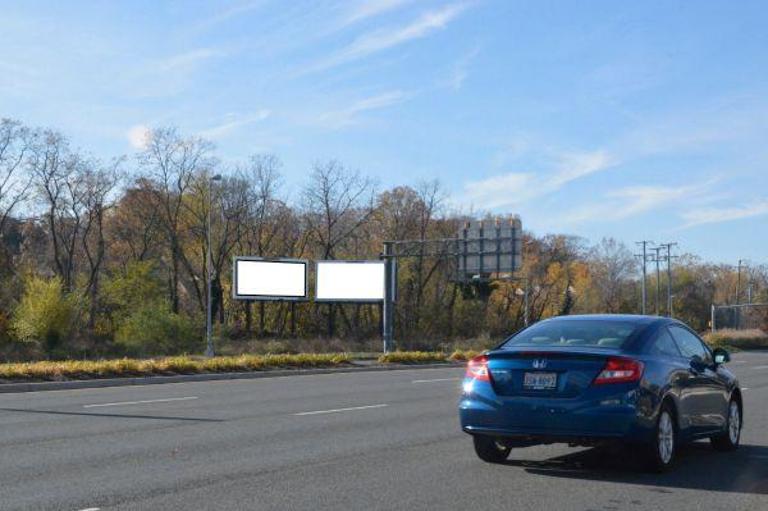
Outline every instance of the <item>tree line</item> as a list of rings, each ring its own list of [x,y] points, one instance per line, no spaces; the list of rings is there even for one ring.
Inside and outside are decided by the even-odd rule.
[[[241,302],[231,299],[231,266],[233,255],[327,259],[377,259],[385,240],[452,238],[470,217],[449,207],[445,191],[438,182],[426,182],[380,190],[372,179],[336,160],[318,161],[309,171],[303,187],[286,186],[281,160],[273,154],[257,154],[238,164],[223,163],[211,142],[167,127],[148,131],[144,148],[135,154],[105,161],[73,147],[67,137],[56,130],[28,127],[13,119],[0,120],[0,357],[15,359],[142,355],[202,352],[207,294],[208,234],[211,240],[212,310],[219,344],[256,346],[272,339],[318,339],[319,349],[368,347],[379,338],[381,313],[379,305]],[[591,246],[585,239],[561,234],[537,235],[525,233],[522,280],[498,282],[484,288],[458,282],[452,259],[418,254],[399,263],[395,334],[402,348],[431,348],[470,339],[489,342],[522,327],[526,313],[532,321],[555,315],[589,312],[639,312],[640,278],[637,258],[624,243],[607,238]],[[735,303],[738,276],[734,267],[706,262],[690,254],[675,260],[672,286],[674,314],[701,330],[707,327],[710,303]],[[768,301],[768,267],[755,266],[742,276],[742,290],[748,281],[754,301]],[[653,290],[655,275],[650,275],[646,284]],[[212,221],[210,234],[206,228],[209,212]],[[666,293],[662,293],[662,313],[666,307]]]

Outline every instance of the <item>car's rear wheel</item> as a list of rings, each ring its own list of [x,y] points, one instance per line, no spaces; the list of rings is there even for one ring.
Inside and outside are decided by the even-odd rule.
[[[677,449],[677,431],[675,425],[675,419],[671,406],[664,404],[660,411],[656,426],[652,443],[652,449],[648,454],[648,468],[655,472],[664,472],[669,470],[672,466],[674,462]]]
[[[511,449],[498,441],[496,438],[482,435],[473,435],[474,448],[479,458],[486,462],[493,463],[501,463],[506,460],[510,453]]]
[[[735,399],[731,399],[729,405],[727,422],[725,431],[718,435],[711,437],[711,443],[716,450],[725,451],[731,451],[737,449],[740,441],[740,436],[742,423],[741,410],[738,403]]]

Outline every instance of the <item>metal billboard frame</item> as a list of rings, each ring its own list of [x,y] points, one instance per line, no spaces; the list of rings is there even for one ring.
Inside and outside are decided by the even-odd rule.
[[[301,302],[309,301],[309,261],[305,259],[287,258],[281,258],[250,256],[235,256],[233,259],[233,282],[232,291],[233,299],[237,300],[254,301]],[[300,264],[304,266],[304,294],[301,296],[288,295],[284,296],[260,295],[242,295],[237,293],[238,283],[238,275],[237,273],[238,261],[251,261],[292,264]]]

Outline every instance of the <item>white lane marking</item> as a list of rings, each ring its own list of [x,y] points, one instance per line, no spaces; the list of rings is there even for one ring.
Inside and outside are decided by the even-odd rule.
[[[87,508],[79,510],[80,511],[100,511],[100,508],[96,507],[91,507],[93,508]]]
[[[108,407],[111,406],[134,405],[141,404],[167,402],[194,400],[199,398],[196,396],[188,396],[190,397],[169,398],[146,400],[117,402],[94,404],[83,405],[83,408]]]
[[[740,391],[741,390],[742,391],[746,391],[750,389],[747,387],[741,387]]]
[[[462,378],[437,378],[433,379],[428,379],[414,380],[411,382],[415,384],[424,383],[439,382],[454,381],[458,381]]]
[[[302,416],[315,415],[335,413],[341,412],[363,410],[370,409],[387,407],[389,404],[377,404],[375,405],[371,405],[352,407],[335,409],[301,412],[293,414],[295,416]]]
[[[755,366],[751,368],[753,369],[768,369],[768,365],[758,365],[760,366]]]

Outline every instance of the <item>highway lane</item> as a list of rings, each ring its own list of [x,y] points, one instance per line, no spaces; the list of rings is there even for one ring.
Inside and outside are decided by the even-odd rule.
[[[486,465],[475,457],[469,437],[459,431],[456,409],[461,369],[453,368],[286,377],[0,395],[0,510],[171,509],[463,509],[479,507],[519,509],[595,510],[722,509],[750,511],[768,508],[768,353],[735,354],[732,366],[745,388],[746,421],[742,448],[736,453],[716,453],[704,441],[685,449],[673,474],[649,475],[624,454],[598,449],[540,446],[513,451],[508,465]]]

